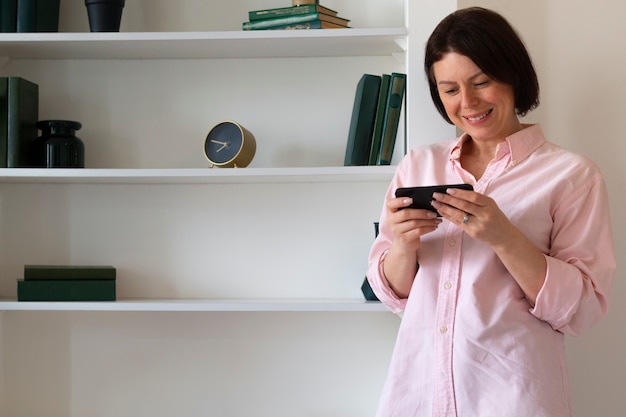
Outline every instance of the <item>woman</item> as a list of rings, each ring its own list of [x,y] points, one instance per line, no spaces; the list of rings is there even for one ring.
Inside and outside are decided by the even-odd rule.
[[[437,26],[426,44],[425,67],[433,100],[442,117],[465,133],[457,139],[414,149],[401,161],[387,193],[378,236],[369,256],[368,280],[379,299],[394,312],[403,317],[377,416],[565,417],[573,415],[564,348],[564,335],[579,335],[605,316],[615,265],[607,192],[601,173],[591,161],[546,141],[540,126],[522,124],[518,118],[539,105],[539,88],[535,71],[522,41],[507,21],[497,13],[481,8],[469,8],[452,13]],[[475,191],[453,189],[434,194],[432,204],[437,212],[408,208],[412,199],[393,197],[397,187],[471,183]]]

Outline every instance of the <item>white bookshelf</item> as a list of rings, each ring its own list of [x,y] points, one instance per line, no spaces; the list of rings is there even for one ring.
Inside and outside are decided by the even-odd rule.
[[[347,167],[251,168],[238,168],[234,169],[212,168],[166,169],[49,169],[42,168],[25,169],[0,169],[0,183],[29,183],[38,184],[57,183],[74,184],[78,183],[89,184],[107,183],[128,184],[170,184],[174,183],[199,184],[300,183],[323,182],[357,182],[390,181],[396,166],[357,166]]]
[[[380,302],[355,299],[204,299],[188,299],[184,300],[120,300],[108,302],[24,302],[0,300],[0,310],[9,311],[106,311],[129,312],[250,312],[389,312]]]

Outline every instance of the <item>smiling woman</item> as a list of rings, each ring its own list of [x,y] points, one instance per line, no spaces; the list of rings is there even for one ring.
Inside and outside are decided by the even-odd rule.
[[[547,141],[539,125],[523,125],[518,118],[539,105],[539,89],[533,64],[518,34],[501,15],[483,8],[467,8],[450,14],[437,26],[427,42],[424,66],[433,102],[444,119],[464,132],[459,138],[412,149],[399,164],[386,195],[378,235],[370,251],[368,277],[372,289],[383,304],[403,317],[377,417],[446,416],[571,417],[573,413],[564,346],[564,334],[579,335],[606,316],[615,267],[615,258],[606,185],[595,163]],[[411,208],[411,197],[394,197],[397,188],[442,185],[445,191],[433,194],[431,204],[436,213],[427,208]],[[472,184],[474,191],[444,186],[459,183]]]

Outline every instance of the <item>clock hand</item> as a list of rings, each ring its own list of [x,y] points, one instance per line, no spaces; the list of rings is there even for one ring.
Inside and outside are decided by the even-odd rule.
[[[228,146],[228,142],[219,141],[212,139],[211,140],[212,143],[216,143],[222,145],[219,149],[216,150],[216,152],[220,152],[222,150],[226,147]]]

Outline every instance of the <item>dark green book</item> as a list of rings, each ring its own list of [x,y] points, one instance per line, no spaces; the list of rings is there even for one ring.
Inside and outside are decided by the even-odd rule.
[[[33,148],[34,148],[37,135],[36,123],[38,119],[38,85],[25,79],[18,77],[9,77],[8,82],[8,99],[7,162],[6,166],[10,168],[21,167],[31,167],[35,165]]]
[[[17,0],[17,32],[58,32],[59,12],[60,0]]]
[[[242,23],[242,30],[260,30],[279,25],[302,23],[319,20],[347,27],[349,20],[335,16],[331,16],[316,12],[305,14],[290,16],[279,17],[267,19],[245,22]]]
[[[60,0],[38,0],[37,7],[36,25],[35,30],[37,32],[58,32],[59,18]]]
[[[35,281],[17,280],[17,297],[18,301],[116,301],[116,280],[51,280]]]
[[[267,9],[250,11],[248,12],[250,21],[260,20],[264,19],[313,13],[317,12],[332,16],[336,16],[338,12],[318,4],[307,4],[298,6],[284,7]]]
[[[0,32],[8,33],[17,31],[17,0],[0,0]]]
[[[364,74],[359,81],[357,85],[351,120],[349,129],[348,138],[344,162],[344,166],[351,166],[368,165],[373,132],[381,80],[381,76],[368,74]]]
[[[377,161],[378,165],[390,165],[395,145],[397,132],[400,118],[402,104],[405,92],[406,78],[406,74],[396,73],[392,73],[391,77],[383,126],[383,130],[380,147],[379,156]]]
[[[7,150],[8,142],[7,144],[8,134],[8,77],[0,77],[0,168],[7,168]]]
[[[318,20],[313,21],[293,24],[285,24],[274,26],[267,27],[265,30],[297,30],[320,29],[330,29],[347,28],[343,26],[332,23],[326,22]]]
[[[28,281],[35,280],[116,280],[116,269],[112,266],[98,266],[76,265],[24,265],[24,280]]]
[[[375,121],[373,132],[369,158],[369,165],[376,165],[377,163],[379,154],[383,128],[384,118],[386,107],[391,76],[388,74],[383,74],[382,76],[380,89],[377,106]]]

